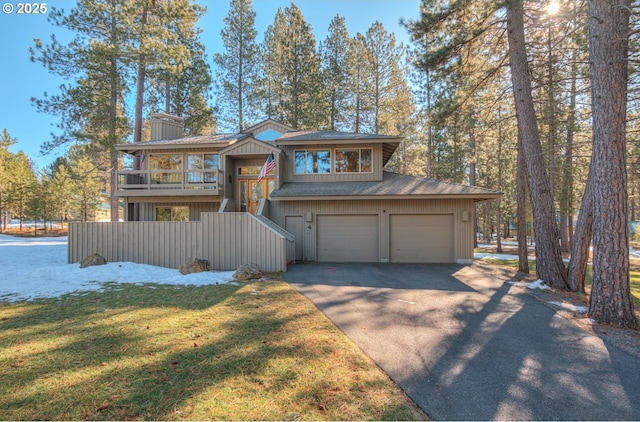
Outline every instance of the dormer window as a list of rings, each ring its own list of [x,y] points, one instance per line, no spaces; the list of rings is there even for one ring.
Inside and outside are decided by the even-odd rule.
[[[295,174],[327,174],[331,173],[331,155],[330,150],[300,150],[295,152]]]

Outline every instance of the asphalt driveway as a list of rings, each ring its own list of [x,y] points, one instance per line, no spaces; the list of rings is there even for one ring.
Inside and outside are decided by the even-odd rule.
[[[517,287],[504,284],[504,278],[491,277],[471,266],[452,265],[299,264],[291,266],[284,275],[285,279],[307,297],[385,371],[433,420],[640,420],[640,360],[606,343],[567,320]]]

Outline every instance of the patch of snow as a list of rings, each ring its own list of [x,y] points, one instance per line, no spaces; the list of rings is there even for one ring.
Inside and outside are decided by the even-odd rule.
[[[578,306],[568,303],[552,301],[547,303],[551,304],[564,310],[570,311],[576,313],[586,313],[588,312],[588,308],[583,306]]]
[[[507,284],[513,285],[519,287],[525,287],[529,289],[552,290],[543,280],[539,279],[534,282],[525,282],[507,281]]]
[[[58,297],[64,294],[80,291],[101,291],[105,282],[128,283],[152,283],[172,285],[208,285],[236,283],[232,276],[233,271],[211,271],[186,275],[182,275],[179,270],[129,262],[113,262],[103,265],[80,269],[79,264],[67,264],[67,237],[16,237],[0,234],[0,266],[2,273],[0,280],[0,301],[32,300],[38,298]]]
[[[473,255],[475,259],[484,259],[507,260],[518,260],[518,256],[516,255],[503,254],[491,253],[477,252]],[[535,257],[528,257],[531,259],[535,259]]]
[[[503,254],[491,253],[477,252],[473,254],[475,259],[483,259],[506,260],[518,260],[518,256],[516,255]],[[528,260],[536,260],[536,256],[528,256]],[[563,262],[568,263],[569,259],[563,257]]]

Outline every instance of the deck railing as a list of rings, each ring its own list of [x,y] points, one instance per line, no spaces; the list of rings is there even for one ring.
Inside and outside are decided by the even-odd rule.
[[[140,191],[169,190],[175,191],[178,190],[188,191],[193,194],[196,191],[203,191],[204,194],[216,195],[221,194],[224,183],[220,183],[223,177],[222,171],[218,169],[213,170],[209,169],[203,170],[122,170],[118,172],[117,188],[120,193],[128,193],[135,194]]]

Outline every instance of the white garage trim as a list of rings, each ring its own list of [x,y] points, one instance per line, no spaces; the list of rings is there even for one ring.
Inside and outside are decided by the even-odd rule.
[[[379,219],[378,215],[317,215],[317,262],[378,262],[378,233]]]
[[[392,214],[390,218],[389,230],[390,262],[399,263],[455,263],[454,234],[454,214]]]

